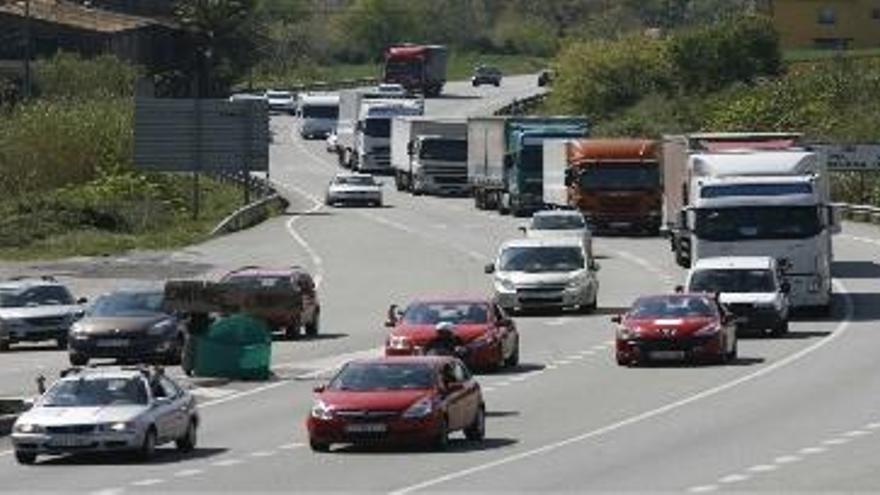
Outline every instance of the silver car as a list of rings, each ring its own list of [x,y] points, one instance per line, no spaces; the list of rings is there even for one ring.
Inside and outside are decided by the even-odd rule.
[[[347,205],[351,204],[370,205],[378,207],[382,206],[382,193],[381,184],[377,183],[372,176],[368,174],[352,173],[346,174],[337,174],[331,181],[326,192],[325,203],[330,206],[335,205]]]
[[[51,277],[29,279],[19,279],[0,282],[0,352],[8,350],[11,345],[15,343],[54,340],[60,349],[67,349],[69,330],[74,321],[82,315],[86,299],[75,300],[68,289]]]
[[[152,457],[158,445],[174,441],[179,451],[188,452],[195,448],[199,418],[194,397],[160,371],[150,371],[146,369],[82,369],[74,368],[58,381],[36,401],[33,407],[18,418],[13,427],[12,440],[17,461],[22,464],[33,464],[39,455],[53,455],[88,452],[128,451],[137,453],[141,459],[147,460]]]
[[[592,312],[596,308],[599,283],[596,277],[598,266],[586,251],[580,238],[552,238],[548,239],[521,239],[509,241],[503,244],[495,262],[486,266],[486,273],[494,275],[494,290],[497,304],[508,311],[536,309],[561,309],[574,308],[586,313]]]
[[[553,238],[572,237],[581,239],[589,257],[593,258],[592,241],[592,233],[582,214],[578,211],[570,210],[547,210],[534,213],[529,226],[520,228],[528,238]]]

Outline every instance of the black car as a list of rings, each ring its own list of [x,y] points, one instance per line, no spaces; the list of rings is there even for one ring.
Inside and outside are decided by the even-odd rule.
[[[479,66],[475,68],[472,78],[471,77],[472,86],[477,87],[484,84],[490,84],[497,87],[500,86],[502,75],[501,71],[497,68],[489,66]]]
[[[87,310],[84,317],[70,328],[69,357],[72,366],[84,366],[93,358],[108,358],[143,363],[180,364],[186,336],[186,323],[176,315],[164,310],[164,291],[158,290],[124,290],[102,295]]]
[[[552,82],[553,77],[553,73],[549,70],[544,70],[539,73],[537,83],[539,87],[549,86]]]

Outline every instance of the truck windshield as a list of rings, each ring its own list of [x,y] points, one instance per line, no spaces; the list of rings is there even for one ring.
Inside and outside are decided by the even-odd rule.
[[[302,107],[302,114],[303,118],[324,119],[337,119],[338,117],[339,110],[338,106],[326,105],[307,105]]]
[[[583,191],[600,190],[628,190],[657,189],[660,184],[659,169],[656,164],[635,164],[627,165],[615,164],[611,166],[590,166],[583,168],[580,174],[580,186]]]
[[[391,122],[389,118],[367,118],[364,127],[364,135],[372,137],[390,137],[390,124]]]
[[[534,145],[525,145],[520,151],[520,166],[525,170],[529,170],[541,172],[543,163],[543,146],[539,144]]]
[[[795,194],[813,194],[813,189],[812,184],[806,183],[777,184],[769,183],[759,183],[757,184],[739,184],[711,185],[703,187],[700,191],[700,197],[705,198],[737,197],[749,196],[783,196]]]
[[[395,61],[387,61],[385,68],[386,79],[393,79],[394,76],[408,76],[412,75],[417,76],[421,73],[421,63],[417,60],[399,60]]]
[[[814,237],[820,233],[822,229],[818,209],[814,206],[774,206],[770,207],[745,207],[708,209],[701,209],[696,211],[695,233],[698,238],[710,241],[727,241],[773,239],[802,239]]]
[[[527,247],[509,247],[502,252],[499,265],[501,271],[510,271],[536,273],[549,272],[569,272],[585,268],[584,258],[580,249],[573,247]]]
[[[689,291],[694,292],[708,292],[713,293],[717,292],[740,293],[768,293],[776,291],[773,275],[769,270],[729,269],[708,269],[696,271],[691,277]]]
[[[422,141],[420,151],[420,158],[462,162],[467,161],[467,142],[463,140],[437,139],[430,139]]]
[[[533,215],[531,228],[537,230],[581,230],[586,228],[586,223],[581,215]]]

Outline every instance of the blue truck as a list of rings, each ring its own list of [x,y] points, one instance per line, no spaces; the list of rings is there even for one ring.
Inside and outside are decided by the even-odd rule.
[[[494,209],[503,214],[510,213],[516,216],[525,216],[544,208],[543,193],[543,142],[547,139],[571,139],[587,137],[589,133],[589,124],[585,118],[564,116],[552,117],[496,117],[471,117],[468,122],[468,177],[473,193],[475,206],[479,209]]]

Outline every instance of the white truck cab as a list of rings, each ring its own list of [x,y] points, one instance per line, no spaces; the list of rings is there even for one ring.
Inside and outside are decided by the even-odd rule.
[[[297,111],[299,119],[299,133],[304,138],[326,138],[336,129],[339,110],[340,99],[338,95],[325,94],[321,95],[308,94],[301,96]]]
[[[688,274],[685,288],[686,292],[706,292],[719,294],[719,300],[739,319],[737,327],[742,331],[758,331],[778,336],[788,333],[788,325],[790,304],[788,294],[791,287],[784,277],[784,273],[775,258],[764,256],[735,256],[699,259],[690,270]]]
[[[388,99],[365,100],[362,106],[356,130],[357,171],[366,172],[391,172],[391,122],[394,117],[424,115],[424,102],[420,100]]]

